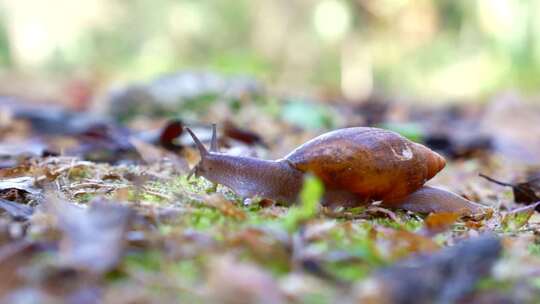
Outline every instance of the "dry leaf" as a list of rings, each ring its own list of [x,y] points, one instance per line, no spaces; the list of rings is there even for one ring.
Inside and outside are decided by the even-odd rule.
[[[270,304],[276,304],[285,302],[283,295],[277,283],[270,274],[261,268],[249,263],[240,262],[229,256],[225,256],[214,259],[210,264],[210,271],[207,283],[208,289],[216,303],[247,304],[251,303]]]
[[[425,224],[424,228],[428,235],[434,235],[445,231],[449,229],[456,221],[460,216],[459,214],[455,213],[448,213],[433,213],[427,216],[425,220]]]
[[[423,255],[402,261],[376,274],[373,279],[359,284],[357,291],[358,302],[367,303],[445,303],[456,303],[473,290],[477,281],[481,278],[489,274],[493,265],[497,260],[502,250],[501,241],[496,237],[488,235],[466,240],[454,246],[429,255]],[[382,299],[376,297],[383,295]]]
[[[238,220],[245,220],[247,217],[246,213],[235,205],[234,203],[228,200],[221,194],[216,193],[206,197],[205,200],[209,205],[217,209],[221,212],[226,216],[234,218]]]
[[[123,254],[125,238],[128,224],[132,214],[129,208],[113,202],[95,201],[90,207],[85,209],[69,203],[49,198],[46,208],[57,217],[58,224],[63,234],[60,244],[60,259],[62,264],[77,269],[82,269],[92,273],[100,275],[114,268],[119,261]]]
[[[22,204],[15,202],[10,201],[3,199],[0,198],[0,209],[2,209],[8,213],[14,220],[20,221],[24,221],[28,220],[33,213],[33,208],[27,205]]]

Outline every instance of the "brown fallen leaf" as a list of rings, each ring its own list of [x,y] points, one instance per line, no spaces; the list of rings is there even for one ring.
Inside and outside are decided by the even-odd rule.
[[[486,223],[479,221],[469,220],[465,222],[465,226],[470,229],[474,230],[478,230],[484,226],[485,224]]]
[[[36,187],[34,178],[29,177],[25,177],[21,177],[6,179],[0,181],[0,199],[8,201],[24,204],[31,202],[41,202],[42,198],[42,190]],[[8,202],[3,205],[9,204]]]
[[[34,179],[30,177],[18,177],[16,178],[5,179],[1,181],[0,182],[0,191],[11,189],[15,189],[27,192],[34,195],[38,195],[41,194],[41,190],[35,187]]]
[[[59,256],[61,264],[76,269],[84,270],[97,275],[101,275],[115,267],[123,254],[125,237],[132,213],[130,209],[117,203],[101,201],[94,201],[89,208],[82,208],[70,203],[49,197],[46,207],[47,210],[55,215],[63,235],[61,240]]]
[[[356,290],[358,302],[363,303],[420,303],[456,303],[470,293],[474,288],[477,281],[488,274],[502,251],[501,239],[491,235],[485,235],[479,237],[468,239],[453,246],[432,254],[415,257],[405,260],[378,272],[372,279],[359,283]]]
[[[39,134],[60,135],[76,134],[84,131],[94,125],[104,123],[109,123],[106,119],[86,112],[80,112],[72,111],[64,107],[47,103],[47,105],[41,104],[34,104],[30,103],[26,100],[19,99],[15,99],[8,103],[3,103],[5,109],[9,110],[12,114],[13,118],[27,122],[35,133]]]
[[[19,221],[24,221],[28,220],[33,213],[33,208],[27,205],[22,204],[15,202],[3,199],[0,198],[0,209],[1,209],[7,212],[14,220]]]
[[[241,209],[237,207],[234,203],[228,200],[221,194],[216,193],[208,196],[204,200],[206,203],[220,211],[223,215],[234,218],[238,220],[245,220],[247,217],[246,213]]]
[[[423,228],[427,235],[431,236],[445,231],[452,227],[452,226],[460,216],[459,214],[455,213],[449,213],[445,212],[443,213],[433,213],[428,215],[424,221],[425,224]]]
[[[10,158],[0,161],[0,178],[4,179],[5,178],[12,178],[16,177],[29,176],[31,171],[36,169],[35,164],[28,158],[23,158],[13,159]],[[10,166],[3,166],[8,165]]]
[[[528,205],[540,201],[540,177],[533,177],[525,182],[517,183],[513,183],[503,182],[493,178],[484,174],[479,174],[479,176],[484,178],[493,183],[503,186],[511,187],[513,191],[514,199],[515,203],[520,203]],[[537,206],[537,211],[540,211],[540,207]]]
[[[251,303],[259,303],[264,304],[285,303],[284,297],[277,283],[271,275],[263,269],[253,264],[238,261],[234,258],[230,256],[224,256],[214,259],[209,266],[210,271],[207,280],[207,286],[213,300],[220,303],[232,303],[236,304]]]
[[[395,260],[403,258],[415,253],[424,253],[433,252],[439,250],[441,247],[430,238],[425,236],[404,230],[384,227],[378,227],[374,229],[373,234],[377,243],[377,247],[386,250],[380,254],[390,257],[388,258]]]
[[[48,151],[50,148],[48,144],[39,139],[31,138],[26,140],[10,141],[9,142],[3,141],[0,145],[0,157],[7,157],[16,158],[36,156],[43,156],[49,153]]]
[[[182,135],[184,128],[183,122],[180,120],[171,120],[164,126],[159,135],[159,139],[158,141],[159,145],[168,150],[177,151],[184,147],[179,144],[175,143],[175,139]]]
[[[324,265],[322,257],[308,250],[308,244],[305,233],[305,229],[303,227],[293,234],[291,238],[292,264],[294,268],[331,283],[344,286],[347,283],[329,271]]]
[[[117,161],[133,158],[133,147],[129,141],[132,131],[128,129],[109,122],[101,122],[86,126],[84,129],[72,135],[78,142],[77,146],[65,152],[70,155],[80,156],[87,160],[99,162],[106,162],[113,163]]]
[[[289,262],[289,245],[288,240],[283,240],[281,235],[275,235],[279,232],[270,231],[254,228],[247,228],[231,235],[231,236],[226,239],[228,246],[235,247],[244,250],[250,254],[257,261],[262,264],[270,262],[274,265],[279,264],[287,265]]]
[[[150,165],[154,164],[159,163],[165,159],[169,160],[175,167],[180,172],[188,172],[189,166],[186,161],[186,160],[169,151],[159,147],[153,145],[137,138],[131,136],[130,142],[134,147],[140,156],[146,163]]]
[[[5,303],[3,299],[6,295],[13,291],[24,283],[24,278],[22,278],[18,272],[20,267],[27,265],[35,254],[39,252],[39,247],[37,244],[26,241],[15,241],[0,247],[0,274],[3,278],[0,282],[0,302]]]
[[[259,145],[264,147],[268,147],[260,135],[252,131],[245,129],[240,128],[231,121],[224,121],[223,128],[224,136],[228,138],[234,139],[249,145]]]

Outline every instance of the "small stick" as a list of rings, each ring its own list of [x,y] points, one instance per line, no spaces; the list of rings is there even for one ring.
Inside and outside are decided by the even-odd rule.
[[[487,180],[494,183],[502,186],[515,187],[515,185],[508,183],[497,180],[482,173],[479,173],[479,176],[486,179]]]
[[[513,184],[500,181],[499,181],[481,173],[479,173],[479,176],[484,178],[491,182],[492,182],[499,185],[504,186],[512,187],[514,191],[523,194],[529,198],[535,200],[537,199],[536,197],[531,195],[527,190],[524,190],[520,184]],[[535,182],[536,179],[531,180]],[[527,182],[528,183],[532,181]]]

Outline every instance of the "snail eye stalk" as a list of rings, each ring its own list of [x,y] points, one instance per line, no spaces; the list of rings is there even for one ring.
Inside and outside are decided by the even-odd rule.
[[[197,147],[200,153],[201,159],[201,160],[205,158],[208,154],[208,152],[205,147],[195,134],[193,132],[190,128],[186,128],[186,129],[191,136]]]
[[[219,152],[218,149],[217,132],[216,128],[216,124],[214,122],[212,125],[212,134],[210,151],[213,152]]]

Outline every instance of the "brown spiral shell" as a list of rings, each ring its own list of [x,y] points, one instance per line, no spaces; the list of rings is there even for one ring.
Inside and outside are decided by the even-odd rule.
[[[294,167],[303,172],[311,172],[323,181],[327,189],[349,191],[369,200],[383,200],[387,203],[399,200],[419,189],[428,180],[437,174],[445,165],[444,158],[423,145],[415,143],[394,132],[382,129],[363,127],[356,127],[333,131],[322,135],[311,140],[300,146],[285,157]]]

